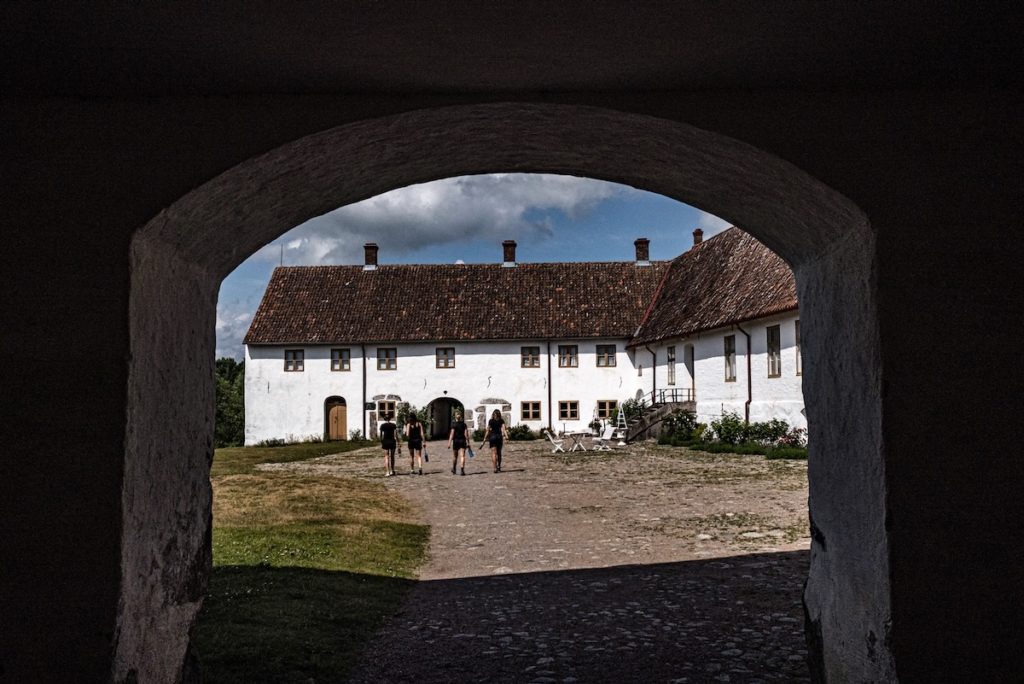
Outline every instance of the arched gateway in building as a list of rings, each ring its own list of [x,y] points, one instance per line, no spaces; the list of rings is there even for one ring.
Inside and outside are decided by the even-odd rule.
[[[430,429],[429,438],[435,440],[448,438],[455,411],[462,411],[465,418],[463,403],[454,398],[445,396],[436,398],[427,404]]]

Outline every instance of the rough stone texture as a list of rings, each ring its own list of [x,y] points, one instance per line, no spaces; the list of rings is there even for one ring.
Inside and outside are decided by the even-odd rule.
[[[836,339],[857,340],[859,344],[822,346],[813,312],[805,324],[804,358],[808,368],[829,368],[831,381],[846,387],[843,393],[830,392],[827,385],[809,384],[804,400],[831,413],[830,401],[845,402],[847,397],[877,397],[878,384],[871,372],[862,373],[861,357],[878,357],[868,288],[871,241],[863,215],[846,200],[787,163],[733,140],[675,122],[590,108],[505,104],[422,111],[338,128],[311,136],[239,165],[181,199],[140,231],[135,241],[166,252],[168,260],[196,263],[214,276],[224,275],[242,258],[282,231],[330,208],[406,183],[496,168],[556,172],[613,179],[647,187],[684,200],[712,202],[717,214],[734,220],[793,263],[799,284],[805,266],[841,248],[847,268],[827,272],[805,294],[813,300],[822,292],[838,291],[856,318],[833,312]],[[877,634],[889,616],[885,547],[881,539],[866,554],[857,534],[857,544],[818,551],[812,564],[808,598],[813,616],[821,615],[826,643],[835,648],[836,670],[867,679],[890,676],[889,655],[881,647],[875,660],[866,659],[848,630],[851,625],[871,624]],[[133,393],[145,394],[151,373],[172,375],[189,366],[189,354],[212,356],[212,340],[207,336],[154,354],[140,343],[161,338],[161,328],[179,329],[180,319],[170,317],[136,285],[133,290],[133,326],[153,333],[133,336],[132,366],[146,365],[147,375],[132,373]],[[164,427],[194,423],[186,404],[160,404],[159,416],[133,412],[131,431],[178,450],[195,452],[185,460],[198,463],[208,447]],[[880,431],[879,414],[854,404],[858,420],[836,427],[833,440],[822,440],[845,463],[879,463],[879,441],[861,440],[859,430]],[[882,503],[860,494],[880,484],[854,480],[825,498],[812,499],[812,517],[830,518],[829,508],[857,510],[857,524],[876,532],[881,528]],[[142,627],[125,620],[136,600],[128,591],[122,596],[121,634]],[[186,634],[167,625],[164,632],[180,634],[180,645],[170,635],[162,642],[172,653],[184,649]],[[140,468],[126,487],[143,486],[153,477]],[[148,295],[158,297],[175,283],[170,277]],[[824,422],[812,425],[810,439],[815,448]],[[833,576],[838,568],[859,568],[841,580]],[[158,568],[147,575],[151,583],[166,581]],[[194,304],[182,306],[202,311],[202,295],[197,290]],[[841,587],[823,599],[816,587]],[[860,599],[865,591],[875,592],[870,603]],[[127,540],[140,533],[126,525]],[[742,182],[743,192],[723,191]],[[170,507],[189,506],[185,496]],[[185,479],[205,477],[200,468]],[[878,475],[878,466],[860,472]],[[177,292],[181,304],[190,293]]]
[[[215,282],[259,244],[314,213],[409,182],[470,171],[564,171],[618,180],[692,202],[750,231],[794,266],[804,307],[819,295],[850,304],[877,332],[877,347],[846,352],[850,338],[820,342],[806,323],[806,397],[816,397],[821,444],[839,442],[821,419],[851,431],[837,455],[815,449],[810,463],[812,511],[818,529],[807,612],[821,631],[822,662],[835,680],[890,676],[910,681],[1006,681],[1024,671],[1021,551],[1024,547],[1024,463],[1015,451],[1022,369],[1012,351],[1019,346],[1021,241],[1015,239],[1024,210],[1024,132],[1019,8],[919,8],[886,3],[851,6],[839,20],[830,6],[738,4],[719,25],[717,9],[680,5],[674,22],[663,19],[661,5],[620,7],[598,16],[565,4],[566,17],[594,16],[593,31],[576,31],[588,59],[572,60],[557,32],[532,34],[530,17],[517,18],[520,31],[473,32],[506,23],[467,11],[446,15],[444,37],[476,77],[462,79],[411,49],[436,32],[404,4],[381,2],[377,24],[322,6],[269,21],[260,41],[237,29],[252,12],[179,13],[176,21],[160,8],[6,4],[1,137],[5,284],[0,349],[7,359],[3,411],[6,436],[0,496],[8,562],[0,566],[1,665],[12,681],[90,681],[111,677],[115,635],[149,624],[181,625],[170,613],[143,617],[140,608],[190,591],[122,586],[125,558],[159,558],[162,552],[121,551],[139,521],[169,521],[174,515],[121,510],[142,482],[124,482],[128,414],[150,430],[157,418],[129,407],[142,390],[178,402],[155,383],[129,388],[132,358],[132,238],[160,212],[202,185],[171,212],[166,253],[196,264],[205,293],[183,293],[177,327],[160,333],[210,338]],[[358,49],[310,50],[302,20],[318,27],[357,26],[373,45],[409,56],[395,71],[377,71]],[[825,281],[831,247],[843,235],[865,247],[848,258],[858,272]],[[184,463],[201,463],[208,447],[201,437],[160,447]],[[173,358],[166,377],[200,384],[208,366]],[[332,78],[311,82],[296,56],[316,53],[316,74],[327,74],[320,57],[336,60]],[[232,47],[217,54],[217,72],[189,57],[197,45]],[[182,499],[180,529],[196,531],[202,514]],[[204,467],[184,482],[159,482],[177,495],[200,486]],[[526,55],[507,41],[522,35],[544,36]],[[854,604],[830,602],[824,579],[838,581],[838,597],[859,597]],[[209,406],[196,406],[184,426],[201,425]],[[823,321],[845,317],[824,303],[814,316]],[[175,627],[167,653],[180,653],[183,636]],[[338,175],[339,158],[367,160]],[[888,589],[864,584],[874,573],[888,578]],[[779,46],[795,50],[783,59],[766,58]],[[176,533],[156,530],[144,538],[170,540]],[[629,70],[621,71],[623,49],[633,49]],[[868,569],[862,551],[887,568]],[[216,26],[239,41],[221,43]],[[373,28],[389,26],[388,41]]]
[[[208,380],[214,372],[212,348],[218,278],[211,278],[195,263],[182,261],[167,253],[166,247],[136,240],[133,245],[131,316],[141,323],[132,328],[132,354],[142,362],[130,364],[129,386],[135,391],[129,398],[125,442],[121,598],[117,627],[113,674],[114,681],[168,681],[183,665],[188,647],[187,636],[200,607],[211,563],[211,491],[208,471],[212,460],[213,390]],[[175,358],[175,364],[148,363],[157,358]]]

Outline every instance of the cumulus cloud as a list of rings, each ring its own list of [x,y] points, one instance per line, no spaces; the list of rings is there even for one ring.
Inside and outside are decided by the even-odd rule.
[[[242,342],[273,267],[283,260],[284,265],[300,265],[362,263],[364,242],[377,242],[381,247],[381,262],[402,262],[406,255],[431,247],[510,239],[538,242],[552,237],[554,218],[562,215],[572,220],[585,216],[608,198],[639,192],[626,186],[591,179],[546,174],[492,174],[445,179],[398,189],[336,210],[302,224],[256,252],[244,265],[253,265],[244,281],[229,275],[234,287],[221,289],[216,327],[217,356],[242,358]],[[448,249],[452,262],[462,256],[457,248]]]
[[[481,240],[490,241],[508,239],[542,241],[553,235],[551,212],[559,212],[572,219],[584,215],[605,199],[635,191],[625,186],[591,179],[545,174],[491,174],[445,179],[398,189],[336,210],[308,221],[257,253],[257,258],[275,262],[281,258],[280,245],[284,246],[285,264],[362,263],[362,244],[375,241],[382,246],[381,259],[385,261],[427,247]]]
[[[228,303],[218,303],[216,326],[216,358],[229,357],[241,360],[243,348],[242,341],[248,329],[254,314],[254,305],[250,303],[236,300]]]

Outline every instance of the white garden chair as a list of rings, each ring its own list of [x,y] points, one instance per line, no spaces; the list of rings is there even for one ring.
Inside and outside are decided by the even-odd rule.
[[[556,453],[560,452],[564,453],[563,442],[565,440],[558,440],[554,439],[554,434],[552,430],[546,430],[545,432],[549,441],[553,445],[552,453]]]
[[[613,425],[607,425],[604,429],[603,433],[598,437],[594,439],[593,451],[611,451],[612,447],[609,445],[617,428]]]

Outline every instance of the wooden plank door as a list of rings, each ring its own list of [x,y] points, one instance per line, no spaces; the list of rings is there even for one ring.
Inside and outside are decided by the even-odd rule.
[[[329,440],[347,440],[347,407],[344,405],[335,405],[330,408],[329,415]]]

